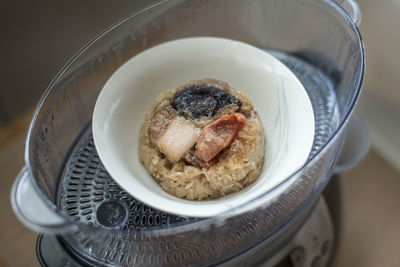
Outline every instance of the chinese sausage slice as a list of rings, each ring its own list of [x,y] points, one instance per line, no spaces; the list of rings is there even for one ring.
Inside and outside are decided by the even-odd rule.
[[[214,122],[204,128],[201,132],[195,148],[197,149],[195,155],[201,160],[207,162],[211,160],[221,151],[232,143],[237,136],[240,130],[244,129],[246,122],[246,118],[242,114],[238,113],[234,113],[230,115],[224,115],[218,119]]]

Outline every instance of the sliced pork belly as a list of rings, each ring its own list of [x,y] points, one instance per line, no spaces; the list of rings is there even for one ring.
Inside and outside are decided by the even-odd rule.
[[[166,155],[171,161],[175,162],[179,161],[184,154],[191,148],[193,147],[197,140],[199,136],[200,130],[195,127],[193,123],[181,117],[177,117],[170,123],[168,127],[160,138],[155,142],[160,151]]]

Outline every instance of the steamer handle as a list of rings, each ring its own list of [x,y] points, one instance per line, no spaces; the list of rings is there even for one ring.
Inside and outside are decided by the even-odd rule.
[[[38,232],[52,234],[69,232],[77,230],[77,225],[60,215],[48,205],[44,201],[40,196],[33,185],[32,180],[28,173],[26,166],[24,166],[16,178],[11,189],[11,204],[14,212],[18,219],[28,228],[33,231]]]
[[[342,8],[348,15],[357,26],[359,26],[361,22],[361,17],[362,19],[361,12],[359,6],[355,0],[331,0],[334,2]]]
[[[337,173],[345,171],[355,166],[363,160],[368,153],[370,146],[370,139],[367,128],[361,118],[356,114],[358,113],[353,113],[345,129],[345,138],[342,150],[335,167],[334,172]]]

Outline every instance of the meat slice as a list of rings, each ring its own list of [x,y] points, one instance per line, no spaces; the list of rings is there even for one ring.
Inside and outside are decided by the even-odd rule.
[[[196,142],[199,135],[200,130],[194,126],[191,122],[179,117],[177,117],[170,123],[168,127],[160,138],[155,142],[160,151],[166,155],[170,160],[175,162],[179,161],[184,154],[191,148],[193,147]]]
[[[238,113],[234,113],[230,115],[224,115],[217,120],[211,124],[203,128],[198,139],[195,147],[196,151],[195,155],[200,159],[207,162],[211,160],[221,151],[225,148],[229,146],[235,139],[240,131],[245,127],[246,122],[246,118],[242,114]]]
[[[151,118],[150,125],[149,134],[150,132],[150,139],[152,142],[156,142],[164,133],[165,131],[176,116],[175,112],[173,108],[169,106],[169,101],[163,101],[166,103],[161,103],[159,107],[155,110]]]

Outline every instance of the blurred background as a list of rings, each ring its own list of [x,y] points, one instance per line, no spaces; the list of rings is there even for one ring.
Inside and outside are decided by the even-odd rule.
[[[23,164],[24,140],[27,128],[35,106],[48,85],[58,72],[79,49],[110,25],[133,12],[156,1],[148,0],[122,0],[115,2],[101,0],[71,1],[60,1],[41,0],[37,1],[3,1],[0,10],[1,47],[0,125],[0,198],[0,209],[3,213],[0,230],[0,266],[39,266],[35,256],[35,245],[36,235],[25,228],[16,220],[9,204],[9,191],[14,178]],[[397,49],[400,45],[400,0],[358,0],[362,14],[362,20],[360,28],[365,44],[367,60],[367,71],[361,99],[358,106],[358,112],[366,123],[371,136],[372,148],[368,156],[359,166],[341,175],[340,180],[344,204],[342,237],[337,256],[332,266],[398,266],[400,259],[400,215],[397,210],[400,199],[400,59]]]

